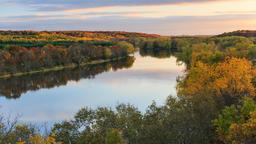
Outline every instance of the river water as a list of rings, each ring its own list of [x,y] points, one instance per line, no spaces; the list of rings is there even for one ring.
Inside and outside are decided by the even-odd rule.
[[[83,68],[79,68],[33,75],[0,80],[0,113],[7,115],[18,116],[21,122],[38,123],[52,123],[72,118],[73,116],[80,108],[85,107],[95,108],[105,106],[113,108],[121,103],[131,104],[137,107],[142,112],[154,101],[159,105],[163,105],[168,95],[176,96],[176,78],[184,72],[185,66],[183,65],[177,65],[175,57],[163,58],[159,58],[148,56],[141,56],[138,52],[134,56],[122,61],[96,65]]]

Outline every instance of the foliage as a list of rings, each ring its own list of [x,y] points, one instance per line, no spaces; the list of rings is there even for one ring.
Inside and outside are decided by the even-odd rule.
[[[17,118],[13,119],[13,120],[10,118],[5,118],[1,116],[0,119],[0,143],[6,144],[10,143],[25,144],[29,143],[30,144],[58,144],[52,136],[43,136],[40,132],[35,126],[23,124],[18,123],[18,122]]]
[[[184,62],[189,67],[190,67],[198,61],[201,61],[205,63],[214,64],[223,61],[227,57],[247,58],[251,60],[255,59],[255,55],[253,55],[255,50],[255,45],[252,39],[247,38],[243,37],[234,36],[230,36],[228,37],[215,37],[203,38],[199,38],[196,40],[190,41],[186,39],[182,38],[178,40],[176,45],[178,50],[177,56],[178,60]]]
[[[243,143],[247,144],[254,143],[256,142],[255,135],[256,135],[255,131],[256,125],[255,120],[256,108],[256,104],[254,100],[248,98],[244,98],[241,105],[234,105],[224,108],[218,118],[214,120],[214,124],[216,127],[216,132],[220,139],[221,140],[226,143]]]
[[[199,61],[191,68],[187,74],[181,78],[179,83],[177,87],[178,89],[178,94],[181,96],[192,96],[198,93],[205,92],[210,93],[213,95],[220,96],[226,99],[229,104],[230,99],[236,98],[235,99],[239,98],[243,96],[255,96],[255,88],[252,82],[256,74],[256,70],[253,66],[249,61],[245,59],[231,58],[227,58],[226,60],[220,63],[214,65],[210,65],[203,63]]]
[[[167,99],[166,104],[162,106],[158,106],[154,103],[149,106],[145,114],[143,114],[134,107],[130,105],[126,105],[122,104],[117,106],[115,110],[103,107],[93,110],[89,108],[82,108],[75,116],[73,120],[69,121],[65,121],[54,126],[52,131],[52,135],[55,135],[56,141],[61,141],[65,143],[73,142],[74,143],[116,143],[141,144],[145,143],[150,144],[185,143],[195,143],[211,142],[215,141],[214,136],[213,128],[211,125],[211,121],[217,114],[218,107],[214,97],[202,95],[198,95],[192,99],[180,99],[180,100],[170,97]]]
[[[133,53],[135,50],[134,46],[131,44],[125,41],[119,41],[121,42],[117,42],[117,46],[122,48],[126,50],[126,54],[127,53],[130,54],[128,53]]]
[[[105,139],[106,143],[107,144],[124,144],[125,143],[122,137],[122,136],[118,130],[112,129],[108,131],[106,135],[106,141]]]
[[[121,44],[115,45],[105,47],[85,44],[78,44],[72,45],[67,48],[60,46],[46,45],[41,48],[28,48],[17,46],[10,46],[5,50],[0,50],[0,56],[1,60],[0,67],[0,75],[10,74],[14,74],[20,72],[28,72],[38,70],[42,70],[46,68],[50,68],[58,66],[65,66],[74,64],[76,65],[80,65],[84,63],[96,60],[109,59],[121,57],[125,57],[134,52],[132,45],[126,42],[122,42]]]
[[[256,37],[256,31],[254,30],[238,30],[236,31],[224,33],[218,36],[237,36],[252,37]]]
[[[108,32],[80,31],[42,31],[38,32],[34,31],[0,31],[0,48],[5,46],[6,45],[17,45],[27,47],[41,47],[47,44],[66,46],[68,46],[72,44],[87,41],[105,42],[117,40],[127,40],[135,38],[155,38],[159,37],[159,35],[151,34],[140,33],[118,32]]]

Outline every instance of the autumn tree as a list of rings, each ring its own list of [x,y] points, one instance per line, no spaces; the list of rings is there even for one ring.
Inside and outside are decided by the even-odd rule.
[[[217,96],[221,96],[225,98],[237,98],[243,96],[255,96],[255,88],[252,82],[256,74],[256,71],[251,62],[244,58],[243,59],[235,58],[225,58],[227,59],[223,62],[213,65],[206,64],[199,61],[191,68],[185,76],[181,78],[179,83],[177,87],[179,95],[188,96],[192,96],[198,93],[205,92],[211,93]]]

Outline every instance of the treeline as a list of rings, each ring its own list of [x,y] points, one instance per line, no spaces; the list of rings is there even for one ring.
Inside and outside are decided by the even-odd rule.
[[[0,31],[0,75],[7,75],[19,73],[24,73],[34,71],[40,71],[46,69],[57,67],[61,67],[69,65],[79,65],[93,61],[97,60],[116,59],[127,56],[135,51],[135,48],[129,43],[130,39],[135,38],[155,38],[160,37],[159,35],[140,33],[119,32],[91,31],[39,31],[41,32],[33,31]]]
[[[140,52],[143,56],[144,54],[158,57],[168,57],[172,55],[177,57],[179,62],[183,62],[189,65],[191,58],[192,50],[192,46],[195,44],[202,43],[200,42],[205,42],[210,37],[159,37],[157,38],[136,38],[130,39],[130,41],[129,42],[136,46],[140,48]]]
[[[254,30],[240,30],[236,31],[224,33],[218,36],[237,36],[252,37],[256,37],[256,31]]]
[[[200,61],[211,64],[217,63],[223,61],[227,57],[231,57],[246,58],[250,60],[254,61],[256,57],[256,45],[252,39],[250,38],[235,36],[229,36],[227,37],[212,37],[204,39],[201,38],[195,41],[189,42],[188,43],[186,39],[180,39],[178,43],[178,50],[176,54],[175,55],[177,56],[178,60],[183,62],[187,64],[188,68],[194,64],[198,61]]]
[[[0,75],[12,74],[32,71],[43,70],[49,68],[53,68],[57,66],[62,66],[75,65],[79,66],[85,63],[89,63],[93,61],[111,59],[116,59],[121,57],[125,57],[134,52],[134,46],[124,41],[117,42],[109,43],[106,45],[99,44],[99,45],[87,43],[80,43],[74,44],[68,47],[61,46],[47,45],[40,47],[36,47],[28,48],[16,45],[7,46],[3,49],[0,50]]]
[[[147,38],[135,38],[130,40],[131,43],[140,48],[141,54],[146,54],[156,55],[160,55],[164,53],[168,53],[173,55],[177,57],[178,61],[186,63],[189,68],[192,64],[197,61],[201,61],[213,64],[222,61],[227,57],[231,57],[248,58],[249,60],[256,61],[256,44],[253,38],[249,37],[249,38],[241,36],[214,36],[212,37],[169,37]]]
[[[91,40],[96,41],[100,41],[127,40],[131,38],[138,37],[149,38],[153,38],[160,37],[159,35],[151,34],[140,33],[122,32],[101,31],[38,31],[40,32],[34,31],[0,31],[0,43],[29,43],[31,44],[36,42],[39,43],[48,42],[46,43],[53,42],[71,42],[86,41]]]

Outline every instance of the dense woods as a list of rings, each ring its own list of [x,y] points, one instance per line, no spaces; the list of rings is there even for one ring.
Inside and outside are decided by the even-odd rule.
[[[115,60],[126,57],[135,51],[134,46],[128,42],[129,37],[138,35],[139,36],[147,36],[146,34],[131,33],[119,32],[113,33],[115,32],[44,32],[22,31],[0,31],[0,76],[6,76],[23,74],[43,71],[54,70],[65,67],[72,67],[79,66],[92,63],[97,63],[104,62],[104,60],[109,60],[107,61]],[[152,38],[155,35],[147,35]],[[87,40],[91,38],[94,41]]]
[[[0,72],[2,75],[10,73],[14,74],[18,72],[27,72],[35,70],[40,70],[46,68],[52,68],[56,66],[64,66],[72,64],[78,65],[78,66],[84,63],[88,63],[95,60],[114,59],[114,58],[125,57],[134,51],[134,49],[132,45],[126,42],[117,42],[116,44],[109,46],[99,46],[84,44],[76,44],[71,46],[67,48],[59,46],[46,45],[41,48],[28,48],[17,46],[11,46],[7,47],[3,50],[0,51],[1,65]]]
[[[69,63],[74,63],[79,64],[85,60],[91,60],[109,58],[120,56],[125,56],[134,51],[132,47],[139,47],[142,55],[148,55],[161,58],[168,57],[172,55],[176,56],[178,61],[186,64],[187,68],[185,74],[178,78],[177,91],[177,98],[169,96],[164,105],[159,106],[154,102],[148,107],[145,113],[140,112],[136,107],[128,104],[120,104],[114,109],[103,107],[92,109],[86,107],[77,112],[72,120],[67,120],[54,125],[50,133],[43,135],[34,128],[27,125],[22,125],[14,121],[12,127],[4,119],[0,119],[0,142],[7,139],[9,143],[20,142],[34,143],[38,142],[47,143],[53,143],[62,142],[66,144],[73,143],[82,144],[86,143],[95,144],[162,144],[176,143],[189,144],[207,143],[240,144],[249,144],[256,143],[256,122],[256,103],[255,99],[256,91],[256,70],[255,66],[256,52],[256,44],[252,32],[247,35],[239,35],[235,32],[233,33],[207,37],[160,37],[151,35],[147,37],[143,36],[130,37],[125,40],[119,41],[114,41],[109,45],[106,44],[94,45],[83,44],[71,45],[67,47],[47,45],[42,47],[38,50],[33,48],[17,48],[17,46],[13,46],[2,48],[2,56],[5,60],[8,54],[13,58],[23,58],[22,51],[28,51],[27,54],[34,53],[42,54],[45,49],[53,55],[43,57],[41,60],[38,54],[35,59],[46,61],[43,66],[47,67]],[[32,68],[24,66],[24,62],[19,59],[14,59],[17,68],[22,67],[25,71]],[[12,70],[14,68],[8,68],[3,71]],[[71,36],[79,36],[79,32]],[[55,50],[60,52],[55,56]],[[67,59],[62,59],[64,54]],[[50,58],[52,63],[47,63]],[[1,35],[5,35],[3,31]],[[1,66],[5,66],[4,62]]]

